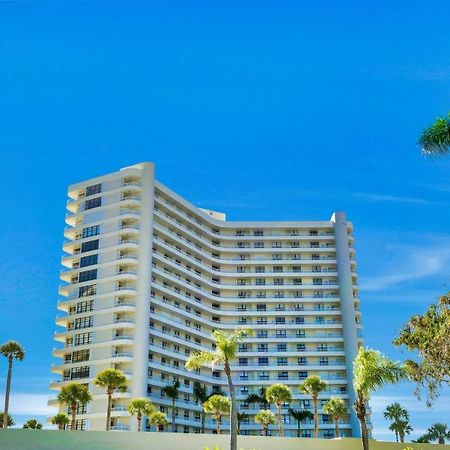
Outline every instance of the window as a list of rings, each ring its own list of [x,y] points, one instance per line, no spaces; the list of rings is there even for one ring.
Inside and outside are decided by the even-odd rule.
[[[248,372],[246,371],[242,371],[244,372],[240,372],[240,380],[248,380]]]
[[[258,365],[261,366],[268,366],[269,362],[269,359],[266,357],[262,357],[258,358]]]
[[[287,351],[287,345],[284,343],[281,343],[277,344],[277,351],[284,352],[282,351]]]
[[[259,325],[263,324],[267,324],[267,318],[265,317],[257,317],[257,324]]]
[[[92,343],[93,333],[91,332],[87,332],[89,333],[85,333],[77,334],[75,336],[75,342],[74,344],[75,346],[88,344]]]
[[[86,256],[81,258],[80,261],[80,267],[84,267],[97,264],[98,262],[98,254],[93,254],[95,255]]]
[[[99,247],[99,240],[97,239],[95,240],[89,241],[82,244],[81,249],[81,253],[88,252],[93,250],[97,250]]]
[[[288,378],[288,372],[286,371],[281,371],[283,372],[278,372],[278,380],[287,380]]]
[[[256,266],[255,268],[255,272],[258,273],[264,273],[265,271],[265,267],[263,266]]]
[[[254,236],[263,236],[264,234],[263,230],[254,230]]]
[[[306,345],[304,344],[297,344],[297,351],[305,351],[306,349]]]
[[[296,330],[296,337],[304,338],[305,336],[305,330]]]
[[[93,326],[93,316],[91,316],[87,317],[77,318],[75,321],[75,329],[79,329],[91,327]]]
[[[78,292],[78,296],[79,298],[84,297],[86,297],[97,294],[96,293],[96,286],[95,284],[93,285],[89,285],[80,287]],[[76,311],[79,312],[84,312],[82,311]],[[83,302],[86,303],[88,302]]]
[[[285,317],[276,317],[276,324],[285,324],[286,322],[286,321]]]
[[[276,338],[285,338],[286,336],[286,330],[276,330]]]
[[[102,187],[101,183],[99,184],[97,184],[86,187],[85,195],[88,196],[100,193],[101,191],[101,187]]]
[[[308,376],[308,372],[304,371],[300,371],[298,372],[299,376],[299,379],[306,379]],[[308,407],[309,409],[309,406]]]
[[[268,350],[268,344],[258,344],[258,352],[267,352]]]
[[[83,228],[82,234],[82,238],[84,238],[94,236],[99,234],[100,232],[100,225],[96,225],[94,226]]]
[[[257,334],[257,338],[267,338],[268,334],[266,330],[262,331],[258,331]]]
[[[83,271],[85,272],[80,272],[79,277],[79,282],[82,282],[92,280],[97,278],[97,269],[92,269],[94,270]]]
[[[80,362],[88,361],[89,359],[90,351],[88,350],[80,350],[72,353],[72,357],[71,360],[73,363]]]
[[[248,344],[239,344],[239,352],[247,352],[248,350]]]
[[[248,359],[246,358],[239,358],[239,365],[242,366],[247,366],[248,364]]]
[[[263,371],[259,373],[259,380],[269,380],[269,372],[267,371]]]
[[[303,324],[304,322],[304,317],[295,317],[295,323],[298,324]]]
[[[98,198],[90,199],[85,201],[85,208],[83,209],[87,210],[95,208],[101,206],[101,197],[96,197]]]
[[[89,378],[89,375],[90,371],[88,366],[83,366],[79,367],[73,368],[71,370],[70,378],[71,380],[85,378]]]
[[[323,366],[327,366],[329,362],[328,357],[320,357],[319,360],[319,365]]]
[[[93,300],[89,300],[89,301],[78,302],[76,305],[76,309],[75,310],[77,314],[80,313],[91,311],[93,310]]]
[[[306,365],[307,362],[306,357],[299,357],[298,360],[298,365]]]
[[[277,360],[277,365],[280,366],[284,366],[288,364],[288,362],[287,357],[278,357]]]
[[[257,311],[266,311],[266,305],[264,304],[257,304]]]

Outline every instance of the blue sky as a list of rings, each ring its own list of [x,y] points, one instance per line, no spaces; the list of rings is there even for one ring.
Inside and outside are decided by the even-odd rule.
[[[336,210],[345,210],[355,226],[366,344],[399,359],[404,356],[390,345],[401,324],[412,314],[423,310],[437,295],[450,290],[450,159],[423,160],[415,143],[421,129],[450,108],[450,35],[448,31],[449,2],[283,1],[83,2],[1,2],[0,9],[0,163],[2,192],[2,219],[0,223],[1,291],[0,340],[19,339],[27,350],[26,360],[15,366],[12,411],[18,423],[32,416],[45,417],[49,383],[52,348],[67,185],[142,161],[155,161],[158,179],[199,206],[226,211],[230,219],[272,219],[325,220]],[[444,392],[432,411],[411,397],[413,386],[403,385],[378,392],[373,400],[375,437],[392,439],[380,412],[392,396],[410,409],[416,436],[434,421],[448,419],[450,393]],[[3,394],[6,362],[0,362],[0,390]]]

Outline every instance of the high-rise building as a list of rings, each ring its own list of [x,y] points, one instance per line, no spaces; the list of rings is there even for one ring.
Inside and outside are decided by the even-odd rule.
[[[321,407],[333,395],[353,404],[352,364],[362,337],[352,225],[342,212],[334,213],[330,220],[283,222],[228,222],[224,214],[198,208],[155,180],[153,163],[142,163],[69,187],[67,207],[62,279],[58,309],[64,312],[55,322],[63,328],[54,335],[60,344],[52,353],[62,361],[52,369],[62,377],[50,387],[57,389],[74,380],[87,385],[93,394],[93,402],[79,410],[77,427],[101,431],[105,425],[106,394],[92,383],[96,374],[106,368],[122,369],[129,380],[128,392],[114,394],[111,428],[117,430],[135,430],[135,421],[127,414],[127,403],[133,397],[147,397],[170,418],[171,400],[164,395],[162,388],[178,380],[180,385],[176,408],[177,432],[201,432],[201,408],[192,392],[195,381],[206,385],[209,391],[227,390],[226,378],[220,368],[206,368],[188,373],[184,366],[190,353],[213,348],[212,331],[217,329],[228,331],[243,327],[253,330],[242,342],[232,368],[240,411],[249,415],[241,424],[241,434],[259,434],[259,428],[252,419],[262,405],[245,402],[248,395],[274,383],[284,383],[292,389],[294,401],[283,408],[285,435],[296,435],[297,424],[288,413],[288,408],[312,409],[312,399],[299,391],[299,385],[310,375],[318,375],[329,384],[319,398],[320,436],[332,437],[334,426]],[[353,412],[340,426],[343,436],[359,436],[358,420]],[[313,423],[302,423],[303,436],[312,436]],[[205,432],[213,432],[215,425],[208,418]]]

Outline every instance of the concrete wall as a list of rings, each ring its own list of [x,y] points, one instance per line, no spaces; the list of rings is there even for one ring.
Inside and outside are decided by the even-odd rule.
[[[0,430],[0,450],[142,450],[203,450],[206,446],[213,450],[216,445],[223,450],[229,449],[229,438],[225,435],[218,436],[212,435],[161,433],[113,432],[83,432],[7,429],[9,430]],[[362,449],[360,439],[352,438],[334,440],[286,438],[272,437],[238,436],[238,448],[248,450],[359,450]],[[448,445],[415,444],[405,443],[405,444],[371,441],[369,450],[401,450],[407,447],[411,447],[415,450],[429,450],[450,449]]]

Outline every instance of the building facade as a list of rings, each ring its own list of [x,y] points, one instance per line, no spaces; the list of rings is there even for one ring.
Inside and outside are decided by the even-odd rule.
[[[328,388],[320,397],[320,436],[333,437],[333,425],[322,409],[323,403],[332,396],[340,397],[352,404],[354,400],[352,385],[352,364],[362,337],[352,225],[341,212],[334,213],[330,220],[307,222],[227,222],[223,213],[199,209],[155,180],[153,163],[143,163],[100,177],[70,186],[68,195],[62,278],[58,308],[62,313],[55,322],[63,328],[54,335],[59,344],[52,354],[62,360],[53,369],[61,378],[50,385],[56,390],[72,381],[86,383],[93,394],[92,403],[79,410],[77,427],[101,431],[105,425],[106,394],[92,384],[97,372],[110,367],[122,370],[129,379],[128,391],[114,395],[111,426],[116,430],[135,430],[136,422],[127,414],[127,403],[133,397],[147,397],[171,418],[171,400],[163,395],[162,388],[178,380],[180,385],[176,408],[177,432],[201,432],[201,405],[197,403],[193,391],[195,381],[206,385],[210,391],[228,389],[223,372],[206,367],[194,372],[185,371],[184,364],[192,351],[212,349],[212,330],[231,331],[242,326],[252,330],[252,334],[244,338],[232,368],[240,410],[249,415],[241,424],[241,434],[259,434],[259,427],[252,419],[262,406],[245,402],[248,395],[274,383],[283,383],[291,387],[294,401],[283,408],[285,435],[296,435],[297,423],[288,415],[288,408],[312,410],[312,401],[297,387],[310,375],[318,375],[328,383]],[[340,426],[344,436],[359,436],[357,417],[352,414]],[[312,436],[313,423],[302,423],[302,436]],[[213,432],[215,425],[208,418],[205,432]]]

